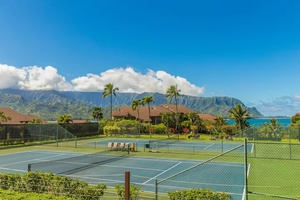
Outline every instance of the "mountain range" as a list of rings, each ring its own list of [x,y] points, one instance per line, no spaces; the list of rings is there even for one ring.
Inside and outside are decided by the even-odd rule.
[[[102,92],[89,92],[67,91],[45,90],[29,90],[7,89],[0,89],[0,107],[9,107],[21,113],[35,115],[46,120],[56,120],[59,115],[67,114],[71,114],[74,119],[92,119],[92,112],[94,106],[101,106],[105,118],[109,117],[110,98],[102,99]],[[200,97],[181,95],[178,101],[178,103],[200,113],[206,113],[219,116],[228,117],[228,112],[230,109],[238,104],[245,106],[240,100],[230,97]],[[165,95],[160,93],[144,93],[140,94],[134,93],[117,93],[115,98],[113,96],[113,105],[116,110],[119,106],[130,105],[134,99],[141,99],[145,96],[153,96],[155,103],[152,105],[158,105],[170,103],[175,103],[173,102],[169,102]],[[255,107],[248,107],[248,111],[252,114],[253,117],[264,117]]]

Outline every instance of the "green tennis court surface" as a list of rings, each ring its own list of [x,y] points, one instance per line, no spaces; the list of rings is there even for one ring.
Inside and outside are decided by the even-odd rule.
[[[119,138],[115,138],[113,139],[108,139],[95,142],[88,143],[88,145],[95,146],[105,146],[110,142],[120,142],[118,143],[125,142],[131,142],[135,143],[140,152],[141,151],[142,151],[146,144],[150,144],[150,148],[158,149],[165,148],[180,150],[189,150],[210,151],[224,152],[226,151],[234,148],[240,145],[242,143],[220,142],[219,141],[213,142],[203,142],[199,141],[195,142],[188,142],[177,140],[173,138],[169,140],[155,140],[135,139]],[[248,144],[247,149],[248,152],[252,152],[253,148],[253,144]],[[240,152],[243,151],[243,148],[241,148],[236,151]]]
[[[41,167],[38,171],[50,171],[54,170],[56,166],[55,162],[48,162],[52,161],[68,159],[61,167],[63,168],[61,175],[65,175],[84,180],[91,184],[97,184],[104,183],[108,186],[114,187],[115,185],[124,183],[124,171],[131,171],[131,183],[143,188],[144,191],[154,192],[154,180],[160,181],[197,164],[202,161],[175,160],[173,159],[159,159],[151,158],[126,156],[122,155],[122,158],[114,159],[116,155],[111,156],[112,159],[107,162],[103,162],[99,164],[96,163],[91,166],[86,163],[91,161],[85,161],[85,154],[72,153],[48,151],[32,151],[0,156],[0,172],[9,173],[23,173],[27,172],[28,163],[35,163],[46,162],[45,168]],[[242,199],[244,188],[244,177],[243,179],[244,168],[242,164],[219,162],[215,162],[200,166],[190,171],[179,175],[174,178],[165,181],[158,186],[158,193],[165,193],[181,189],[192,188],[205,188],[230,193],[234,199]],[[74,166],[79,166],[80,170],[74,170],[70,173]],[[80,168],[82,165],[87,167]],[[102,155],[106,157],[109,155]],[[102,156],[100,154],[96,156]]]

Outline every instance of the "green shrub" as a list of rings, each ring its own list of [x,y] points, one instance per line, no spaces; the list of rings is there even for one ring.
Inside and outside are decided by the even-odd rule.
[[[68,197],[62,196],[56,196],[52,194],[42,194],[30,192],[27,192],[21,193],[9,190],[1,190],[0,188],[0,195],[1,199],[6,200],[43,200],[75,200],[73,199]]]
[[[141,194],[142,190],[141,188],[134,185],[131,185],[130,188],[130,200],[135,200],[139,199]],[[115,187],[115,189],[117,193],[118,199],[120,200],[124,200],[125,198],[125,187],[121,185],[117,184]]]
[[[86,200],[98,199],[104,195],[104,191],[106,188],[106,184],[100,184],[96,186],[90,186],[84,181],[82,181],[68,177],[54,175],[53,173],[41,172],[29,172],[21,176],[18,174],[8,174],[0,173],[0,183],[1,189],[8,190],[12,190],[18,192],[25,192],[46,193],[58,196],[73,197],[71,198]]]
[[[182,190],[168,193],[168,196],[170,200],[186,199],[193,200],[228,200],[232,198],[231,195],[224,193],[220,193],[213,190],[205,189],[191,189],[187,190]]]
[[[160,134],[165,134],[167,131],[167,127],[162,123],[155,125],[151,125],[152,130],[153,128],[153,133]]]
[[[106,125],[103,130],[104,130],[104,133],[107,137],[108,135],[113,136],[113,135],[115,136],[119,134],[120,134],[120,129],[121,131],[120,127],[119,127],[115,125],[111,126],[112,125]]]

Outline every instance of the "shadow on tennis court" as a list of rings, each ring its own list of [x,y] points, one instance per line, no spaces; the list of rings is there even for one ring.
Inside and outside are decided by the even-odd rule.
[[[154,186],[155,181],[162,182],[158,187],[158,193],[165,193],[181,189],[194,188],[205,188],[230,193],[234,199],[242,199],[244,188],[244,168],[242,164],[219,162],[212,162],[195,168],[191,168],[201,161],[196,161],[135,157],[124,154],[91,154],[86,155],[84,154],[61,152],[47,151],[31,151],[0,156],[0,172],[9,173],[25,173],[28,169],[28,164],[31,164],[32,170],[45,171],[50,171],[54,173],[77,178],[86,181],[90,184],[99,184],[104,183],[108,186],[114,187],[117,184],[124,184],[124,171],[130,171],[131,175],[131,183],[143,188],[144,191],[155,192]],[[191,169],[183,173],[180,172],[190,168]]]

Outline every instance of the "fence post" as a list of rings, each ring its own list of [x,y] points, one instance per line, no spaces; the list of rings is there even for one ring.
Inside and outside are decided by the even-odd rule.
[[[158,200],[158,188],[157,179],[154,180],[155,188],[155,200]]]
[[[125,171],[125,200],[130,200],[130,171]]]
[[[256,141],[253,137],[253,144],[254,148],[253,146],[254,150],[254,156],[256,159]]]
[[[244,200],[248,200],[248,175],[247,177],[248,173],[248,168],[247,153],[247,138],[244,138],[244,184],[245,196]]]
[[[56,143],[58,147],[58,125],[57,123],[56,130]]]
[[[224,150],[223,147],[223,143],[224,139],[222,137],[221,145],[221,149],[222,147],[221,152],[222,154]]]
[[[289,145],[290,155],[290,160],[292,160],[292,145],[290,141]]]

